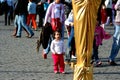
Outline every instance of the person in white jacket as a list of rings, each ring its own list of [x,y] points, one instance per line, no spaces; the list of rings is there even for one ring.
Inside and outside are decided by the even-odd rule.
[[[73,14],[73,10],[70,11],[72,12],[70,12],[68,17],[65,21],[65,26],[67,27],[68,33],[68,38],[67,51],[65,55],[66,59],[65,60],[66,65],[67,63],[68,65],[71,60],[71,58],[76,58],[75,55],[75,46],[74,33],[74,23]]]

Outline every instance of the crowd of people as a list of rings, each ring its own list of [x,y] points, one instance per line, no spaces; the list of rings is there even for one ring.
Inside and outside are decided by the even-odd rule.
[[[35,31],[39,28],[45,27],[47,23],[50,23],[51,24],[51,28],[53,32],[53,33],[49,38],[48,43],[46,48],[43,48],[43,50],[42,54],[45,60],[46,58],[47,60],[47,54],[48,54],[50,50],[52,53],[53,62],[54,66],[54,73],[59,73],[57,72],[64,73],[65,73],[64,68],[65,70],[65,64],[70,64],[68,63],[72,60],[70,59],[75,59],[77,58],[75,54],[76,53],[75,48],[74,29],[74,23],[72,5],[72,1],[70,0],[25,0],[15,0],[17,1],[11,0],[0,0],[0,15],[5,15],[5,25],[10,25],[13,20],[14,22],[15,29],[12,35],[16,38],[21,38],[22,34],[22,28],[25,30],[27,39],[28,38],[32,38],[34,35],[34,29]],[[98,11],[98,16],[96,20],[97,21],[96,26],[95,33],[92,56],[91,60],[91,64],[93,64],[95,61],[95,66],[101,66],[102,64],[101,60],[100,60],[98,55],[99,51],[99,47],[102,43],[103,39],[108,39],[112,36],[110,34],[106,32],[105,27],[109,25],[110,25],[114,26],[115,30],[114,29],[115,32],[113,36],[113,43],[110,55],[108,59],[108,63],[111,65],[117,65],[116,61],[115,63],[115,58],[117,55],[119,51],[120,45],[120,27],[120,0],[101,0],[101,4]],[[64,40],[64,33],[65,29],[67,31],[68,39],[68,43],[66,48],[65,49]],[[37,14],[39,19],[38,23],[36,22],[36,18]],[[65,62],[64,60],[64,56],[62,55],[65,55]]]

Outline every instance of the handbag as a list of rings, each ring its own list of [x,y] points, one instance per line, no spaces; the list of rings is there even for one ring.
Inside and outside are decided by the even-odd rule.
[[[58,30],[61,31],[62,29],[62,23],[60,22],[60,18],[53,18],[51,24],[53,32],[54,31]]]

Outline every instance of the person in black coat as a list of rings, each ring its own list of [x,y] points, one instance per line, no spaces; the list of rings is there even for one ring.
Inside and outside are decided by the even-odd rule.
[[[15,12],[18,16],[18,22],[17,20],[18,24],[18,28],[17,31],[16,38],[20,38],[21,36],[22,29],[24,26],[25,30],[30,34],[26,37],[31,38],[34,34],[30,27],[28,25],[27,27],[26,21],[26,17],[28,13],[27,10],[28,1],[26,0],[18,0],[18,2],[16,6]]]
[[[37,27],[38,25],[39,28],[43,26],[43,23],[44,13],[45,15],[44,10],[44,6],[43,1],[42,3],[41,1],[37,3],[37,6],[36,11],[39,19]]]

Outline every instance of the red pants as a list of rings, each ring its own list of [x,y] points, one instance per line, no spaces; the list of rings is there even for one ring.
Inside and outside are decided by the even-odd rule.
[[[35,30],[37,29],[36,18],[36,14],[28,14],[27,19],[27,25],[29,25],[31,20],[32,20],[32,25]]]
[[[53,61],[54,65],[53,64],[54,68],[54,73],[55,71],[64,72],[64,69],[65,67],[63,54],[52,54]]]

